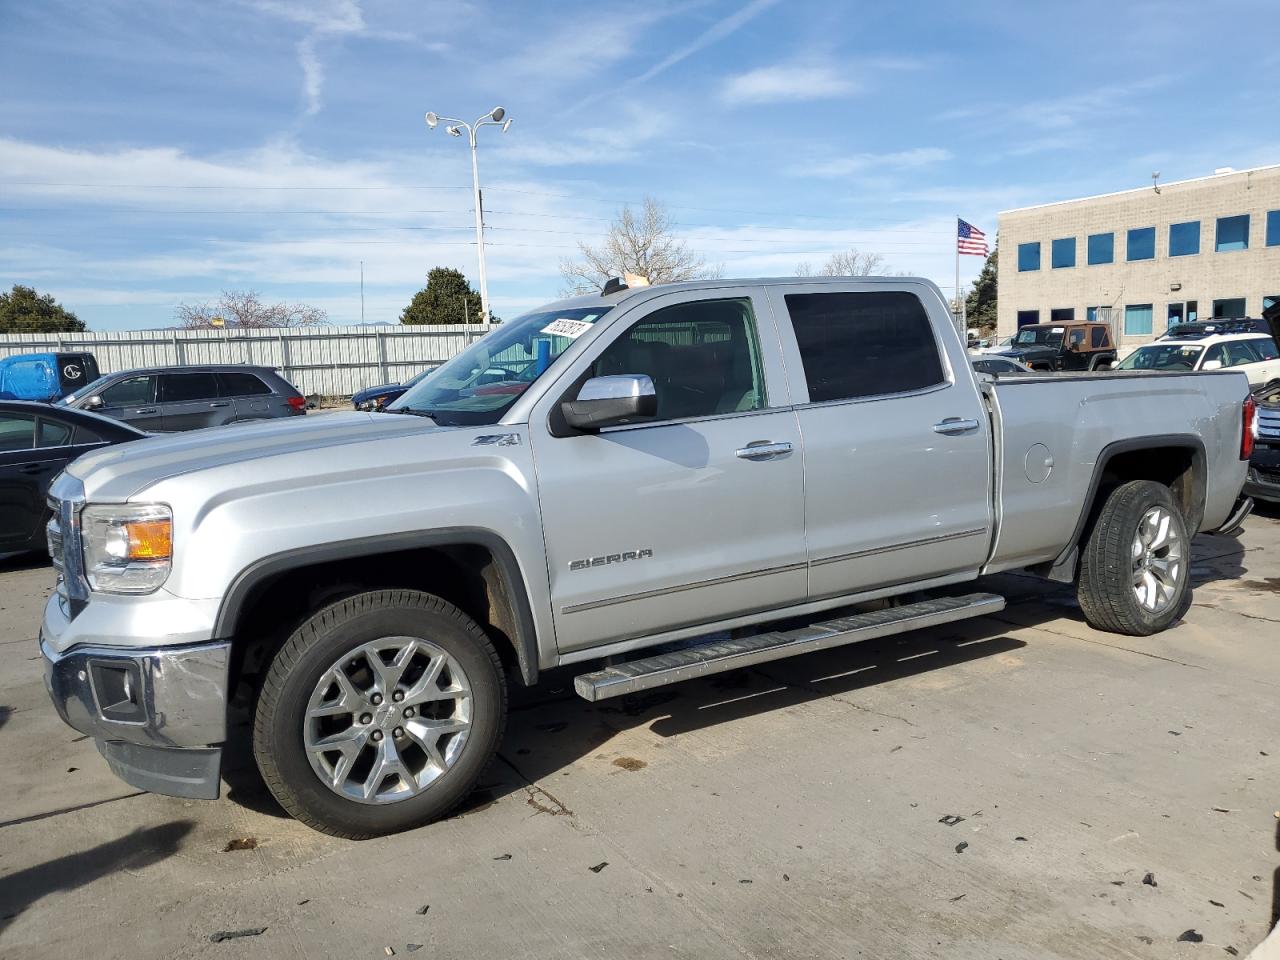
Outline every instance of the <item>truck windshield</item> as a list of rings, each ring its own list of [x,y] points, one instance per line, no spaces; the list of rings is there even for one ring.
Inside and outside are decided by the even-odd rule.
[[[1013,341],[1014,345],[1045,345],[1055,347],[1061,346],[1065,330],[1060,327],[1026,327],[1019,331]]]
[[[1115,368],[1125,370],[1190,370],[1195,369],[1196,364],[1204,350],[1202,346],[1173,344],[1153,344],[1140,347],[1126,357]]]
[[[527,314],[501,326],[431,372],[386,409],[390,413],[415,413],[428,415],[442,425],[479,425],[496,423],[516,401],[546,370],[556,358],[612,308],[608,305]]]

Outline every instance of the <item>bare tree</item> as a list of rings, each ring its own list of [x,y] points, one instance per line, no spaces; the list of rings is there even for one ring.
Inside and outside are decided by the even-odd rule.
[[[317,325],[327,323],[327,314],[323,309],[300,303],[264,303],[259,292],[231,290],[222,293],[217,301],[191,304],[181,302],[174,312],[180,326],[189,329],[208,329],[221,326],[245,328],[279,328]]]
[[[872,252],[863,253],[854,248],[832,254],[824,264],[815,271],[811,263],[803,262],[797,265],[795,275],[800,277],[819,276],[871,276],[887,274],[885,258],[881,254]]]
[[[647,196],[638,212],[625,205],[613,222],[603,243],[599,247],[579,242],[580,260],[562,260],[560,267],[567,295],[599,292],[610,277],[623,277],[628,274],[643,277],[653,284],[718,277],[721,269],[707,265],[706,260],[673,235],[671,220],[663,204]]]

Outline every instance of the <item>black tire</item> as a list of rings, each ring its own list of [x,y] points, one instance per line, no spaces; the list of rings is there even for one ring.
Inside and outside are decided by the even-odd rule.
[[[257,702],[253,734],[254,756],[268,789],[291,816],[321,832],[349,839],[364,839],[421,826],[445,815],[468,796],[495,754],[502,737],[507,711],[506,683],[498,654],[479,625],[456,607],[433,595],[413,590],[379,590],[354,595],[323,608],[302,624],[276,653],[266,673]],[[415,796],[391,803],[371,804],[344,798],[321,781],[307,757],[303,736],[305,711],[313,690],[325,672],[345,654],[370,641],[397,636],[426,638],[458,661],[471,687],[471,728],[460,755],[447,770]]]
[[[1183,517],[1166,486],[1152,481],[1141,480],[1124,483],[1109,495],[1083,548],[1077,591],[1078,601],[1088,624],[1097,630],[1134,636],[1147,636],[1160,632],[1184,616],[1191,603],[1190,566],[1190,542]],[[1166,507],[1172,518],[1173,530],[1181,545],[1180,577],[1172,602],[1157,614],[1143,606],[1134,594],[1134,562],[1131,550],[1139,523],[1148,510],[1156,506]]]

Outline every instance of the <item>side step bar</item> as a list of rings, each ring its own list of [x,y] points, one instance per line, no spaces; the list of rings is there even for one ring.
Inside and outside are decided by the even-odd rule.
[[[939,598],[816,623],[788,631],[768,632],[739,639],[719,641],[610,666],[575,678],[575,691],[588,701],[597,701],[643,690],[806,653],[998,612],[1005,608],[1005,598],[993,594],[977,593],[963,596]]]

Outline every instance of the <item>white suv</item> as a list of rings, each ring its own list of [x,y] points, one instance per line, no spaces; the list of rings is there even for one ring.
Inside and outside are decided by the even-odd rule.
[[[1117,364],[1117,370],[1159,370],[1163,371],[1237,369],[1245,373],[1252,388],[1280,380],[1280,352],[1270,335],[1254,334],[1214,334],[1202,337],[1163,339],[1137,348]]]

